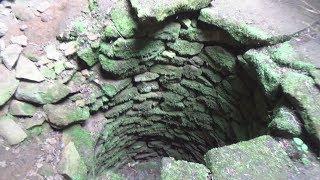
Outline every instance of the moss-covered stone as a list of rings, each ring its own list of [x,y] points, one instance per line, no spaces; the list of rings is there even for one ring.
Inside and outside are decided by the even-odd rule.
[[[228,52],[224,49],[218,46],[209,46],[205,48],[205,51],[207,54],[214,62],[217,66],[221,68],[222,71],[233,72],[235,71],[236,62],[236,58],[232,54]]]
[[[105,27],[104,32],[104,37],[107,39],[116,39],[120,37],[120,34],[117,29],[113,23],[111,23]]]
[[[156,39],[168,41],[174,41],[178,39],[180,31],[181,25],[178,23],[168,23],[170,24],[166,24],[165,27],[164,27],[153,34],[150,36]]]
[[[111,58],[115,56],[114,55],[112,44],[108,43],[101,43],[100,46],[99,52],[100,52],[106,56]]]
[[[243,56],[243,57],[251,70],[255,74],[250,74],[253,78],[258,80],[257,81],[262,85],[264,91],[269,95],[274,95],[278,92],[280,83],[281,82],[282,74],[281,68],[274,62],[272,60],[268,54],[266,52],[262,51],[252,50],[248,50]]]
[[[210,150],[205,156],[205,160],[208,167],[213,175],[213,178],[220,179],[244,179],[242,178],[251,179],[263,178],[268,179],[285,179],[289,178],[294,171],[293,164],[286,152],[283,150],[281,145],[270,136],[261,136],[261,137],[231,145]]]
[[[138,27],[138,25],[131,14],[129,2],[125,0],[120,0],[119,2],[118,0],[115,6],[111,11],[110,13],[112,22],[114,23],[114,25],[119,33],[120,33],[122,37],[129,38],[134,36],[136,31]]]
[[[126,102],[122,104],[118,105],[114,107],[113,107],[106,112],[105,115],[106,118],[112,118],[116,117],[125,112],[131,108],[132,108],[133,104],[133,101],[130,101]]]
[[[162,161],[161,175],[161,179],[166,180],[174,180],[172,179],[178,180],[193,179],[202,180],[206,180],[210,178],[209,173],[211,172],[202,164],[201,164],[190,162],[180,160],[176,160],[173,158],[163,158]]]
[[[86,180],[87,178],[87,172],[88,170],[83,159],[79,154],[75,145],[73,142],[69,142],[65,147],[62,152],[62,157],[58,165],[58,172],[64,176],[66,176],[68,178],[75,180]]]
[[[14,115],[15,116],[33,116],[33,115],[36,111],[37,110],[36,107],[31,104],[30,104],[23,102],[15,100],[14,100],[12,101],[11,101],[9,109],[10,114]]]
[[[69,104],[62,104],[58,105],[48,104],[43,107],[48,117],[48,120],[50,124],[56,128],[62,129],[69,125],[76,123],[80,123],[88,119],[90,116],[89,108],[87,107],[77,107],[73,103]]]
[[[91,48],[86,48],[79,50],[77,53],[78,57],[85,62],[88,66],[92,66],[98,61],[95,54]]]
[[[119,60],[114,60],[107,57],[101,54],[99,56],[99,60],[104,71],[106,71],[110,75],[114,77],[121,78],[123,78],[139,73],[141,70],[139,66],[139,60],[137,59]]]
[[[199,54],[204,46],[205,45],[195,42],[191,42],[179,39],[172,43],[167,43],[168,47],[173,50],[177,52],[179,55],[184,56],[193,56]]]
[[[316,66],[314,65],[305,58],[298,54],[298,53],[294,48],[289,42],[285,42],[278,45],[269,47],[268,50],[272,59],[277,63],[283,66],[286,66],[294,69],[299,70],[309,71],[316,68]]]
[[[142,82],[137,85],[138,91],[141,93],[148,93],[152,91],[156,91],[159,90],[159,86],[158,82],[154,81],[152,82]]]
[[[112,102],[109,103],[110,106],[112,106],[132,100],[132,99],[138,95],[139,95],[138,91],[136,87],[131,87],[123,90],[112,99]]]
[[[294,72],[288,72],[285,76],[281,85],[284,92],[288,98],[289,98],[296,108],[300,110],[300,114],[304,122],[304,125],[308,133],[319,143],[320,141],[320,103],[319,105],[320,99],[320,90],[316,87],[312,78],[305,75]]]
[[[116,81],[112,81],[102,84],[102,89],[105,95],[109,96],[107,97],[112,97],[119,93],[122,90],[127,87],[131,83],[131,79],[129,78],[125,79]]]
[[[40,104],[46,104],[55,103],[66,97],[70,92],[69,88],[65,85],[57,82],[53,83],[46,82],[42,83],[34,83],[24,82],[19,85],[15,94],[15,97],[19,100],[35,103]]]
[[[79,125],[75,125],[63,131],[63,140],[64,144],[68,144],[71,142],[73,142],[79,154],[83,159],[85,163],[88,168],[93,168],[94,166],[94,151],[95,143],[90,133]]]
[[[145,72],[145,73],[137,75],[134,77],[134,81],[137,82],[146,82],[156,80],[159,76],[160,75],[155,73],[149,72]]]
[[[181,0],[171,1],[167,0],[157,1],[149,1],[145,0],[141,1],[137,0],[130,0],[132,6],[135,10],[136,11],[138,16],[142,21],[147,20],[151,20],[162,21],[168,17],[175,14],[188,11],[192,11],[199,10],[209,5],[211,1],[209,0]]]
[[[159,55],[165,50],[165,46],[163,42],[158,40],[154,41],[155,40],[139,39],[128,39],[118,38],[113,44],[113,50],[116,57],[126,59],[132,58],[137,57],[135,58],[149,59],[153,58]]]
[[[274,116],[272,120],[269,124],[268,127],[271,131],[273,133],[277,135],[291,137],[298,137],[301,135],[302,131],[302,129],[298,120],[298,117],[289,109],[285,107],[280,107],[275,111]]]

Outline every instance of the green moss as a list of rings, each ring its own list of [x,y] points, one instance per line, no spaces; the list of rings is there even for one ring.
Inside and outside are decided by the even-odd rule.
[[[287,97],[289,98],[296,108],[300,110],[300,114],[304,122],[304,125],[308,133],[315,139],[319,142],[320,140],[320,90],[316,87],[312,78],[305,75],[293,72],[288,72],[284,78],[282,84],[282,88]]]
[[[113,97],[114,96],[126,87],[131,83],[131,79],[123,79],[125,80],[121,80],[113,82],[107,83],[102,85],[102,90],[105,92],[103,93],[109,97]]]
[[[133,104],[133,101],[128,101],[128,102],[118,105],[110,109],[105,113],[105,117],[108,118],[113,118],[118,116],[131,108],[132,108]]]
[[[193,56],[200,53],[204,45],[196,42],[191,42],[179,39],[173,43],[169,43],[167,44],[169,48],[177,52],[179,55],[184,56]]]
[[[85,48],[83,49],[78,51],[77,53],[78,57],[82,60],[89,66],[93,66],[97,61],[97,59],[92,49],[90,48]]]
[[[89,10],[92,11],[96,11],[98,9],[98,5],[97,0],[89,0]]]
[[[107,43],[101,43],[100,46],[99,52],[100,52],[108,57],[112,58],[113,56],[114,58],[114,54],[112,45]]]
[[[104,37],[107,39],[116,39],[120,37],[120,35],[116,28],[114,24],[113,23],[109,25],[104,29]]]
[[[255,74],[251,74],[251,76],[255,77],[262,86],[266,94],[269,95],[273,96],[278,93],[280,82],[281,82],[282,74],[281,68],[277,66],[277,64],[272,61],[266,52],[261,52],[254,50],[249,50],[249,51],[245,53],[243,57],[246,61],[251,69],[253,70]]]
[[[165,46],[163,42],[161,41],[157,41],[142,39],[124,39],[120,38],[114,42],[113,46],[113,50],[116,57],[126,59],[132,58],[137,57],[135,58],[151,59],[159,55],[165,50]]]
[[[131,12],[130,9],[129,2],[125,0],[119,0],[116,5],[111,11],[111,18],[115,26],[122,37],[129,38],[134,36],[136,31],[138,27],[138,25],[133,18],[133,17],[130,12]]]
[[[281,145],[269,136],[263,136],[256,138],[249,141],[240,142],[232,145],[219,148],[215,148],[211,150],[205,155],[205,159],[207,166],[210,170],[214,177],[218,179],[255,179],[263,177],[266,179],[285,179],[289,178],[290,173],[294,172],[293,165],[289,157],[286,153],[282,148]]]
[[[300,70],[309,71],[316,68],[312,63],[307,62],[307,60],[306,59],[301,57],[293,47],[294,46],[291,46],[289,42],[284,42],[286,43],[283,43],[274,47],[271,47],[267,50],[270,52],[271,56],[272,59],[277,63],[281,65],[289,67],[295,69]]]
[[[83,159],[85,162],[86,166],[91,168],[95,165],[94,164],[93,160],[95,143],[90,133],[82,128],[80,125],[75,125],[63,131],[63,138],[65,143],[68,144],[69,142],[73,142],[79,154]]]
[[[231,54],[224,49],[218,46],[209,46],[205,48],[205,51],[210,58],[216,63],[218,67],[220,67],[222,71],[233,72],[235,71],[236,63],[236,57]]]
[[[268,128],[272,131],[278,135],[282,135],[294,137],[299,136],[302,132],[302,130],[296,116],[295,115],[292,111],[285,107],[280,107],[282,108],[277,109],[271,122],[269,123]]]
[[[151,36],[152,36],[156,39],[168,41],[174,41],[178,39],[180,31],[181,25],[178,23],[168,23],[170,24],[166,24],[166,26],[159,30]]]
[[[78,20],[74,22],[73,21],[73,26],[75,31],[77,32],[75,33],[84,33],[86,29],[85,25],[82,21]]]
[[[202,164],[178,160],[174,160],[173,158],[164,158],[162,159],[161,178],[163,180],[173,180],[173,179],[177,180],[192,179],[203,180],[207,180],[209,177],[209,170]]]
[[[119,60],[113,60],[101,54],[99,56],[99,60],[101,64],[104,71],[115,77],[127,77],[134,74],[139,72],[140,71],[139,66],[139,62],[137,59]]]

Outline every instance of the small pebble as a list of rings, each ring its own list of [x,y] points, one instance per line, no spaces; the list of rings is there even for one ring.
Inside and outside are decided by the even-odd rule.
[[[24,24],[20,26],[20,30],[23,31],[27,30],[28,28],[29,27],[25,24]]]

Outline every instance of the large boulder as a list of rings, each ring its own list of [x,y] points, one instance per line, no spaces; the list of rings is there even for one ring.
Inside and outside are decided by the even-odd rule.
[[[44,81],[44,77],[34,63],[27,58],[25,56],[21,55],[18,61],[16,69],[16,77],[19,78],[28,80],[38,82]]]
[[[70,91],[67,86],[61,83],[56,82],[54,83],[45,82],[41,83],[36,83],[22,82],[17,89],[15,96],[18,100],[20,100],[34,103],[39,104],[45,104],[54,103],[59,101],[67,96],[70,92]]]
[[[231,145],[212,149],[206,153],[205,158],[206,163],[212,174],[214,179],[259,179],[263,177],[263,179],[289,179],[295,171],[293,169],[293,163],[289,157],[280,144],[276,141],[270,136],[261,136],[261,137]]]
[[[166,18],[175,14],[190,11],[196,11],[208,6],[212,0],[174,0],[176,1],[164,0],[159,1],[155,0],[130,0],[132,6],[135,10],[137,13],[137,15],[142,21],[147,20],[151,20],[162,21],[166,19]]]
[[[16,90],[19,84],[19,82],[20,81],[16,80],[15,75],[12,71],[10,71],[5,67],[2,65],[0,65],[0,70],[1,74],[0,79],[0,106],[2,106],[4,104],[9,100]]]

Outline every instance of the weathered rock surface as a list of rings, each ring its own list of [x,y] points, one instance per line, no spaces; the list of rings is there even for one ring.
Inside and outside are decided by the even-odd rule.
[[[34,63],[27,58],[25,56],[21,55],[18,61],[16,69],[16,77],[19,78],[28,80],[38,82],[44,81],[44,77],[38,69]]]
[[[134,0],[130,0],[132,6],[135,10],[137,12],[137,16],[142,20],[151,20],[162,21],[166,19],[166,18],[175,14],[183,12],[200,10],[202,8],[206,7],[210,4],[211,0],[182,0],[170,1],[168,0],[154,1],[142,0],[144,1]]]
[[[14,145],[19,143],[23,141],[27,136],[27,135],[21,127],[14,121],[14,117],[10,115],[0,116],[0,135],[6,139],[10,145]]]
[[[90,116],[89,108],[85,107],[79,107],[74,104],[57,104],[59,105],[48,104],[43,107],[48,117],[48,120],[50,124],[56,128],[62,129],[69,125],[76,123],[80,123],[88,119]]]
[[[1,22],[0,23],[0,37],[4,36],[8,30],[8,29],[7,25]]]
[[[190,179],[205,180],[209,179],[209,175],[210,171],[203,164],[199,164],[180,160],[176,160],[173,158],[163,158],[162,161],[161,175],[161,179],[165,180],[180,179]]]
[[[70,91],[66,85],[57,82],[53,83],[46,82],[40,83],[36,83],[22,82],[17,89],[16,94],[15,92],[15,97],[19,100],[35,103],[40,104],[48,104],[57,102],[66,97],[70,92]]]
[[[15,79],[15,74],[11,71],[10,71],[5,67],[2,65],[0,65],[0,70],[1,74],[0,79],[0,106],[4,105],[11,97],[13,95],[17,88],[19,84],[19,81]]]
[[[236,0],[238,1],[230,0],[227,1],[223,0],[217,0],[213,2],[213,6],[208,8],[202,9],[200,15],[199,20],[222,28],[228,32],[238,41],[245,44],[274,44],[289,38],[294,34],[304,29],[310,24],[314,23],[319,18],[319,14],[315,14],[302,8],[305,5],[299,0],[287,1],[258,0],[253,2],[249,0]],[[282,14],[282,16],[275,17],[276,14]],[[315,2],[310,4],[311,6],[316,3]]]
[[[214,179],[254,179],[263,177],[267,179],[269,178],[274,179],[287,179],[291,177],[294,172],[293,164],[286,152],[282,149],[281,145],[270,136],[262,136],[249,141],[240,142],[232,145],[219,148],[215,148],[211,150],[205,155],[205,159],[207,166],[210,170],[212,174]]]
[[[13,100],[12,100],[10,104],[9,110],[10,114],[14,115],[15,116],[33,116],[36,111],[37,110],[35,106],[32,105],[21,101]]]
[[[28,42],[28,38],[24,35],[19,35],[21,36],[15,36],[11,37],[10,41],[11,41],[12,44],[17,44],[23,46],[27,46]]]
[[[11,44],[10,46],[9,44],[1,54],[3,61],[4,65],[10,70],[12,70],[18,59],[23,49],[20,45],[15,44]]]

